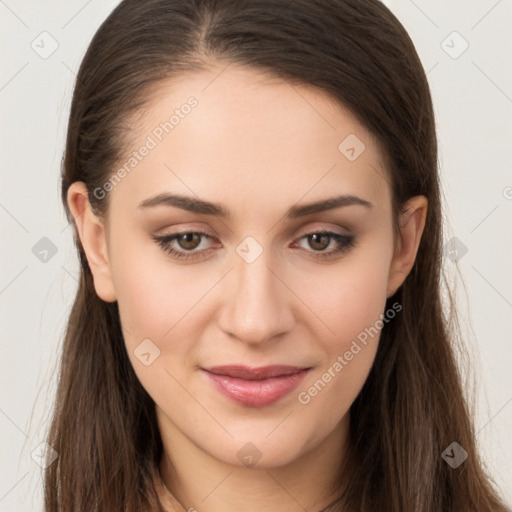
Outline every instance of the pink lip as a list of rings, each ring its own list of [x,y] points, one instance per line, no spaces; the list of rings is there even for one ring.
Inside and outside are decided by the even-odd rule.
[[[275,365],[266,367],[252,368],[241,366],[220,366],[204,369],[212,384],[225,396],[243,405],[251,407],[263,407],[271,404],[281,399],[295,389],[310,369],[292,366]]]

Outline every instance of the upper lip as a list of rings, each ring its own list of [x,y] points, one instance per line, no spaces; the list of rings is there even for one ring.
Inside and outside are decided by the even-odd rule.
[[[207,368],[202,369],[213,374],[226,376],[248,380],[261,380],[281,376],[289,375],[310,368],[285,365],[274,365],[262,367],[250,367],[239,365],[226,365]]]

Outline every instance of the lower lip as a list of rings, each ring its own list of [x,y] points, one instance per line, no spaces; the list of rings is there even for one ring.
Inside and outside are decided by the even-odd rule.
[[[263,407],[276,402],[287,395],[297,387],[309,371],[309,369],[305,369],[292,374],[260,380],[247,380],[205,372],[216,389],[225,396],[242,405],[250,407]]]

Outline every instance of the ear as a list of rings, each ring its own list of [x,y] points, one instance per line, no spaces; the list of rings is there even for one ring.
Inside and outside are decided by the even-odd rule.
[[[98,296],[103,300],[107,302],[115,302],[116,296],[112,280],[110,265],[107,247],[107,238],[104,224],[93,212],[88,197],[87,189],[84,182],[75,182],[70,185],[67,194],[67,202],[75,221],[77,232],[86,255],[93,276],[95,289]]]
[[[413,266],[416,258],[417,252],[425,225],[428,203],[426,196],[415,196],[406,202],[402,211],[399,221],[401,236],[398,240],[397,247],[390,266],[390,270],[388,280],[388,297],[391,297],[398,289],[402,285]]]

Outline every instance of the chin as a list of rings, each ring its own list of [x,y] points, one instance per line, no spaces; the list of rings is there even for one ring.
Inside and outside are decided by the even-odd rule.
[[[207,446],[203,447],[211,456],[224,462],[227,464],[241,468],[264,469],[268,469],[282,467],[292,463],[304,455],[304,447],[302,441],[288,437],[284,445],[282,439],[266,439],[261,434],[258,436],[246,436],[247,441],[230,440],[226,443],[219,443],[214,446]]]

